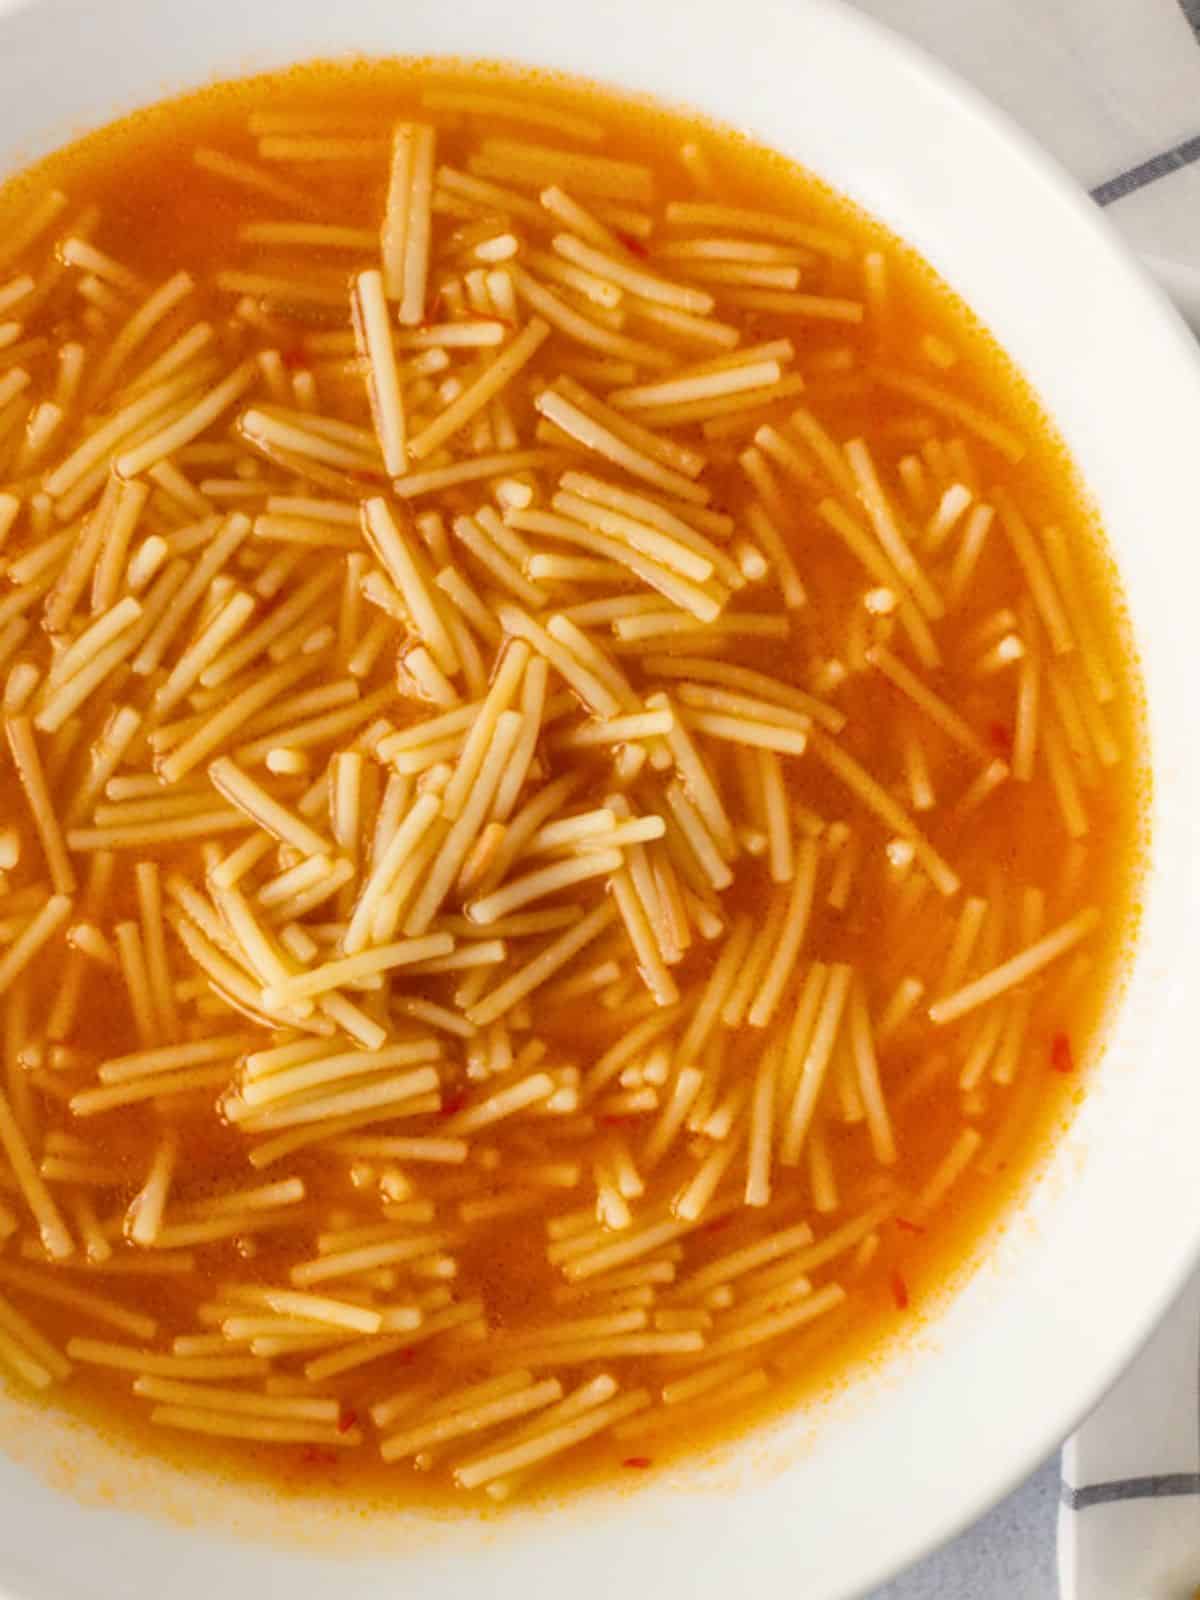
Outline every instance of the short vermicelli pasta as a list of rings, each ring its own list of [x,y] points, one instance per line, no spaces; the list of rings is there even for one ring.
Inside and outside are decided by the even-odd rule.
[[[0,1368],[23,1385],[255,1470],[487,1505],[592,1471],[649,1466],[782,1405],[910,1319],[965,1254],[1075,1087],[1132,927],[1141,777],[1135,676],[1112,578],[1058,441],[980,330],[904,248],[786,164],[719,131],[596,93],[505,72],[322,66],[209,93],[107,131],[0,190],[0,1010]]]

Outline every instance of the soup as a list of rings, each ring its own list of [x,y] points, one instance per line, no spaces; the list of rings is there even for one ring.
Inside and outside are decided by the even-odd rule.
[[[397,63],[315,68],[220,89],[140,115],[57,156],[0,195],[0,649],[5,737],[0,969],[5,1034],[0,1359],[16,1382],[167,1450],[301,1485],[484,1506],[600,1473],[647,1471],[799,1398],[905,1330],[966,1257],[1077,1090],[1132,929],[1141,799],[1135,676],[1102,546],[1060,445],[1002,356],[919,260],[807,175],[728,133],[633,103],[493,70],[443,71]]]

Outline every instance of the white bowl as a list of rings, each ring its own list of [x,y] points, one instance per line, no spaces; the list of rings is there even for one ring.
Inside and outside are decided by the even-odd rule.
[[[1145,678],[1156,788],[1143,935],[1119,1016],[1080,1113],[1019,1212],[926,1334],[828,1401],[778,1423],[715,1461],[550,1510],[519,1511],[498,1525],[404,1515],[337,1517],[126,1460],[53,1415],[36,1419],[9,1400],[0,1407],[0,1429],[23,1464],[0,1461],[0,1583],[28,1597],[171,1595],[172,1600],[328,1594],[371,1600],[402,1590],[432,1600],[482,1592],[501,1600],[655,1592],[667,1600],[783,1590],[814,1600],[862,1592],[972,1519],[1052,1449],[1133,1352],[1180,1283],[1200,1244],[1194,1157],[1200,1098],[1189,993],[1200,926],[1200,756],[1190,675],[1200,583],[1200,544],[1195,535],[1200,368],[1188,334],[1085,199],[1030,143],[925,58],[830,0],[258,0],[45,0],[0,18],[0,172],[136,105],[209,79],[315,56],[352,52],[510,57],[690,103],[796,157],[912,242],[981,316],[1035,386],[1066,439],[1100,511],[1121,569]]]

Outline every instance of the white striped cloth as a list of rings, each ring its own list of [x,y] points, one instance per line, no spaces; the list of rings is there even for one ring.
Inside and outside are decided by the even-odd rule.
[[[861,9],[912,38],[953,68],[1026,128],[1089,192],[1200,332],[1200,0],[855,0]],[[1138,1358],[1064,1447],[1058,1537],[1061,1600],[1195,1600],[1200,1593],[1200,1279],[1198,1273]],[[971,1582],[973,1600],[1011,1600],[1009,1586]],[[1031,271],[1036,269],[1037,241],[1029,241]]]
[[[1192,1600],[1200,1586],[1200,1426],[1198,1422],[1198,1356],[1200,1321],[1200,1274],[1192,1281],[1133,1365],[1063,1448],[1062,1499],[1059,1516],[1059,1565],[1062,1594],[1072,1600]]]
[[[1175,298],[1195,326],[1200,327],[1200,0],[921,0],[854,0],[859,8],[908,36],[953,68],[1030,132],[1106,209],[1112,221]]]

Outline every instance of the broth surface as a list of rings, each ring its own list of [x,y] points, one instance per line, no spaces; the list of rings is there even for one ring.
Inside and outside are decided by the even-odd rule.
[[[286,1490],[485,1506],[597,1475],[648,1471],[812,1394],[915,1325],[927,1300],[977,1251],[1078,1095],[1134,929],[1145,795],[1136,675],[1114,574],[1061,442],[984,330],[908,249],[784,159],[691,118],[536,78],[366,62],[299,69],[161,105],[89,138],[0,189],[0,617],[6,701],[0,824],[17,837],[0,907],[8,959],[56,891],[71,902],[34,958],[4,986],[8,1137],[0,1296],[71,1361],[45,1400],[218,1470],[269,1474]],[[537,749],[503,819],[491,800],[432,915],[413,921],[429,866],[374,947],[448,929],[455,956],[493,937],[473,907],[522,874],[614,844],[620,864],[499,912],[500,962],[411,975],[403,958],[329,986],[355,1014],[325,1015],[288,982],[339,958],[371,872],[420,796],[452,793],[472,724],[519,744],[534,719]],[[397,123],[435,128],[431,258],[408,321],[402,292],[386,297],[409,454],[395,473],[362,276],[378,269]],[[64,468],[96,426],[151,387],[198,324],[191,405],[247,362],[245,380],[204,426],[143,467],[132,431],[86,495]],[[56,723],[65,651],[127,596],[146,613],[175,562],[184,584],[241,513],[248,522],[145,671],[121,659]],[[319,1078],[272,1090],[272,1072],[299,1069],[319,1020],[343,1055],[386,1037],[387,1069],[356,1059],[320,1091],[363,1095],[406,1073],[393,1104],[347,1099],[303,1122]],[[499,392],[438,442],[435,422],[542,318],[548,331]],[[487,877],[530,799],[563,774],[576,778],[538,826],[585,821]],[[524,999],[488,1014],[488,995],[589,916],[595,931]],[[282,616],[247,660],[174,689],[170,673],[223,614],[231,624],[209,664]],[[65,837],[74,885],[57,882],[34,821],[25,738],[31,741]],[[193,763],[170,761],[205,720],[275,671],[279,686]],[[182,270],[193,280],[140,343],[121,333],[151,293]],[[612,1414],[612,1424],[539,1462],[518,1456],[526,1438]],[[964,988],[1029,949],[1036,969],[978,1006]],[[145,714],[120,763],[87,786],[124,705]],[[25,251],[5,247],[51,188],[68,201]],[[413,475],[496,455],[495,470],[412,493]],[[72,604],[48,616],[91,529],[103,540]],[[22,1323],[5,1324],[0,1360],[48,1371]],[[471,707],[422,765],[409,727]],[[188,838],[138,839],[106,831],[207,815]],[[160,1094],[110,1107],[98,1091],[161,1072]],[[66,1238],[30,1211],[25,1150]],[[257,836],[264,848],[224,885],[217,864]],[[361,717],[291,739],[295,725],[350,705]],[[751,617],[743,634],[689,612],[716,595],[719,618]],[[252,811],[264,789],[288,815],[257,831]],[[272,1140],[308,1126],[314,1138],[254,1160]],[[449,649],[418,603],[435,590]],[[173,1005],[138,999],[159,970]],[[656,827],[622,843],[623,809]],[[759,345],[753,384],[728,363]],[[606,718],[652,717],[602,742]],[[652,393],[683,373],[699,398]],[[477,1114],[516,1084],[511,1113]],[[269,947],[257,968],[245,908]],[[413,200],[399,267],[413,268]],[[156,1068],[146,1051],[197,1046]],[[458,816],[485,780],[467,771]],[[389,530],[417,563],[389,561]]]

